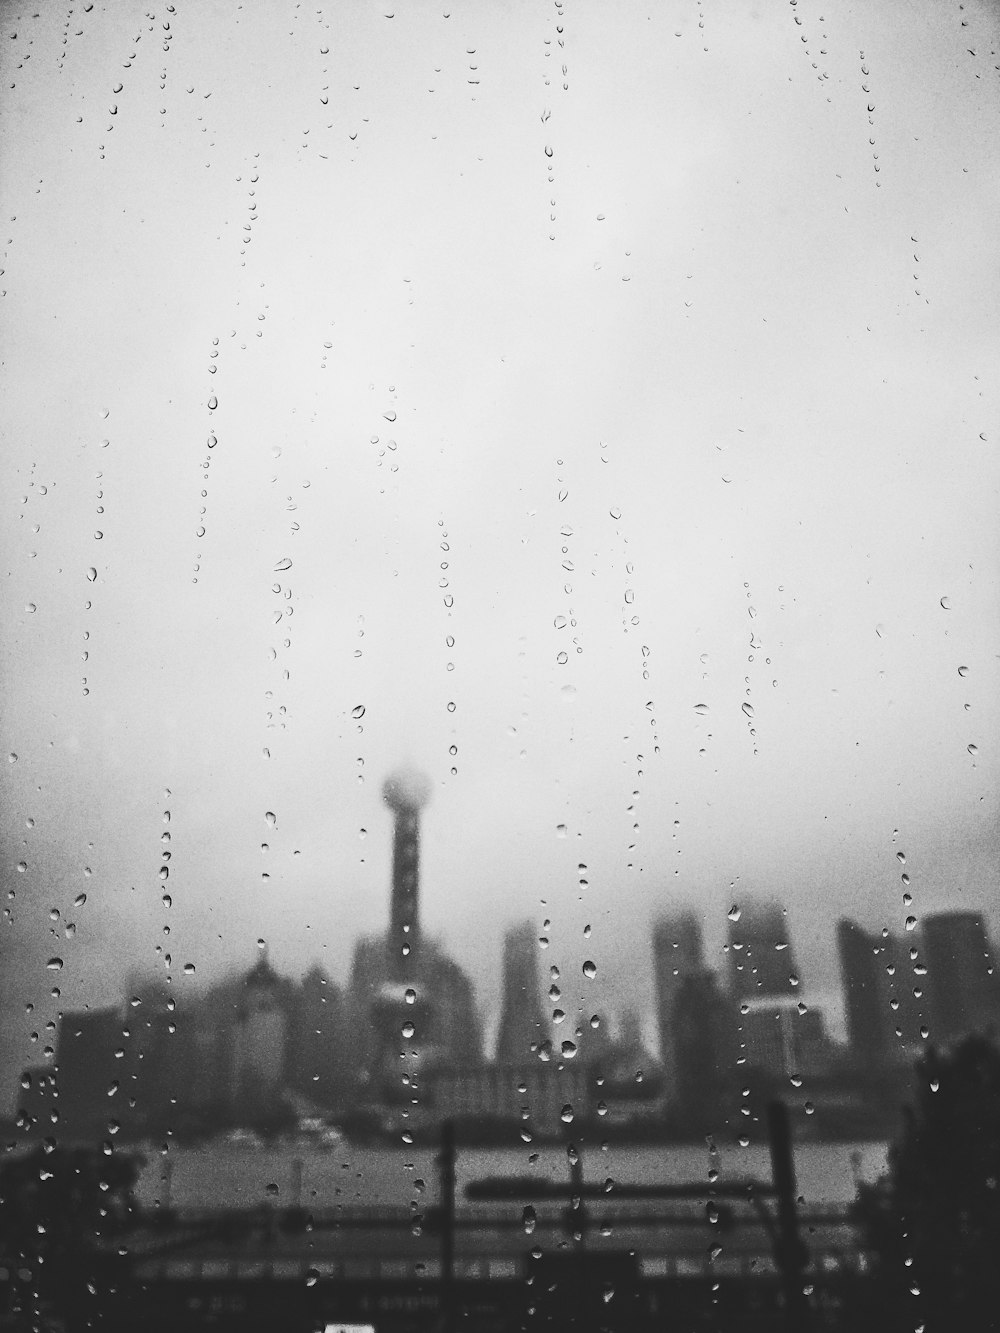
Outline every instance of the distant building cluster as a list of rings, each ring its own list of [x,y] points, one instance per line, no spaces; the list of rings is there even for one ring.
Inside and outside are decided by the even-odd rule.
[[[265,1135],[325,1124],[371,1133],[412,1129],[449,1119],[500,1134],[516,1126],[523,1140],[563,1133],[574,1123],[599,1125],[607,1133],[686,1136],[747,1128],[774,1094],[798,1096],[818,1135],[861,1136],[895,1113],[902,1071],[928,1044],[947,1045],[970,1033],[1000,1031],[1000,982],[981,914],[965,910],[930,915],[901,937],[844,920],[836,926],[849,1040],[831,1041],[820,1009],[807,1004],[781,904],[753,899],[730,911],[722,970],[707,965],[700,919],[688,909],[658,919],[651,934],[659,1058],[646,1049],[638,1016],[625,1014],[615,1035],[599,1014],[564,1036],[557,989],[543,997],[538,933],[529,921],[508,929],[503,946],[502,990],[492,1059],[485,1057],[482,1025],[472,980],[436,941],[421,938],[419,920],[419,810],[428,793],[419,776],[402,773],[386,782],[385,796],[396,817],[391,908],[387,932],[358,939],[345,988],[314,966],[299,983],[277,975],[264,952],[251,969],[177,1008],[166,985],[135,993],[124,1006],[63,1015],[52,1068],[28,1069],[22,1078],[21,1125],[27,1131],[80,1140],[168,1135],[197,1138],[252,1129]]]
[[[705,966],[700,921],[690,910],[660,919],[654,930],[653,945],[664,1103],[668,1119],[691,1132],[714,1122],[719,1106],[753,1114],[753,1095],[803,1089],[802,1104],[826,1132],[862,1134],[897,1113],[901,1079],[927,1045],[946,1046],[971,1033],[1000,1034],[1000,980],[982,916],[970,910],[929,914],[902,939],[886,930],[871,933],[848,919],[837,923],[837,940],[847,1024],[847,1045],[831,1040],[822,1010],[808,1003],[787,931],[785,909],[777,902],[751,901],[729,913],[725,974]]]

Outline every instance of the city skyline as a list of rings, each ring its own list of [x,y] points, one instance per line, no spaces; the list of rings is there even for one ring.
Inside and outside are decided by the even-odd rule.
[[[628,1007],[578,1020],[566,1013],[557,969],[544,978],[537,961],[537,939],[530,921],[508,929],[503,950],[504,1002],[494,1040],[483,1041],[484,1008],[473,983],[433,940],[424,941],[407,974],[407,1002],[394,1003],[395,932],[355,940],[351,976],[339,983],[314,964],[298,983],[274,971],[263,943],[253,966],[177,1003],[168,982],[141,987],[112,1006],[60,1014],[43,1060],[23,1071],[14,1108],[19,1132],[35,1136],[54,1123],[68,1139],[173,1135],[181,1142],[217,1135],[234,1126],[274,1132],[344,1116],[353,1133],[426,1131],[451,1114],[488,1134],[525,1116],[545,1136],[566,1112],[640,1132],[699,1136],[706,1126],[739,1134],[755,1103],[745,1101],[763,1078],[781,1095],[807,1084],[805,1108],[820,1109],[824,1131],[882,1127],[895,1102],[891,1089],[926,1054],[945,1051],[974,1033],[995,1040],[1000,1030],[1000,986],[995,949],[979,914],[963,911],[933,915],[903,943],[886,932],[870,934],[848,919],[838,922],[838,952],[848,1023],[847,1042],[831,1039],[825,1016],[790,968],[793,944],[787,932],[769,943],[768,926],[783,917],[780,904],[765,899],[731,915],[729,955],[722,969],[706,967],[699,920],[688,910],[660,919],[650,941],[656,977],[656,1044],[646,1046],[641,1016]]]
[[[931,914],[901,935],[883,929],[869,932],[848,917],[836,922],[838,970],[845,1031],[830,1031],[833,1042],[876,1064],[888,1055],[910,1062],[924,1049],[1000,1023],[1000,976],[995,968],[996,946],[982,913],[960,908]],[[654,1031],[653,1057],[669,1077],[676,1063],[675,1041],[685,1038],[674,1007],[684,987],[694,985],[700,1008],[720,997],[744,1014],[797,1002],[800,1013],[813,1012],[825,1029],[832,1014],[816,1002],[794,963],[794,946],[781,902],[765,897],[727,914],[730,938],[718,960],[705,957],[701,919],[688,907],[663,913],[653,924],[648,943],[654,978],[654,1008],[642,1016],[626,997],[609,1008],[591,1004],[602,1043],[640,1026],[645,1040]],[[504,933],[502,1003],[495,1009],[448,954],[443,940],[432,936],[422,943],[420,961],[408,978],[428,1012],[431,1037],[412,1036],[413,1044],[437,1044],[443,994],[455,977],[466,993],[445,1005],[445,1029],[460,1062],[487,1060],[512,1066],[540,1053],[545,1061],[573,1060],[577,1051],[560,1058],[559,1040],[587,1027],[587,1005],[567,1014],[561,1007],[567,979],[557,969],[543,970],[543,943],[533,922],[512,923]],[[270,966],[266,941],[258,941],[252,966],[237,966],[186,991],[179,1005],[169,977],[135,976],[114,1003],[93,1008],[94,1014],[127,1013],[130,1006],[152,1000],[159,1017],[223,1003],[239,1007],[242,990],[261,984],[289,994],[321,989],[332,1010],[347,1004],[354,1062],[374,1069],[382,1057],[374,1019],[381,992],[393,976],[394,932],[361,934],[353,941],[351,969],[338,977],[314,960],[297,979]],[[712,1062],[742,1061],[724,1040],[717,1050],[708,1043]],[[401,1003],[396,1017],[401,1023],[414,1013]],[[320,1078],[329,1076],[323,1060],[315,1061]],[[588,1048],[588,1032],[574,1034]],[[780,921],[780,935],[767,932]]]
[[[581,962],[593,951],[585,940],[580,942],[574,968],[558,964],[550,951],[551,918],[544,916],[545,900],[536,918],[500,924],[495,953],[478,950],[470,966],[463,939],[421,926],[431,958],[465,956],[464,967],[475,989],[477,1018],[492,1056],[504,1020],[504,974],[498,965],[503,939],[518,934],[532,942],[538,973],[537,993],[547,1034],[552,1035],[551,1005],[546,1011],[547,969],[557,967],[572,1027],[586,1023],[591,1011],[614,1017],[615,1027],[631,1014],[638,1014],[646,1042],[660,1055],[665,1041],[657,996],[657,937],[666,925],[680,926],[682,951],[687,947],[693,972],[707,976],[725,994],[736,997],[749,988],[761,989],[751,951],[780,932],[780,947],[788,951],[765,960],[771,976],[797,971],[794,914],[773,890],[750,894],[733,884],[730,909],[714,919],[698,913],[692,900],[675,900],[654,911],[643,933],[619,934],[614,943],[632,957],[631,986],[579,975]],[[376,923],[362,930],[349,946],[351,961],[347,966],[326,965],[319,956],[302,954],[297,963],[285,956],[279,962],[280,975],[289,979],[298,971],[303,979],[319,969],[346,994],[359,970],[363,976],[371,972],[372,962],[363,951],[374,949],[381,958],[397,910],[394,890],[399,841],[389,837],[386,891],[376,901],[387,907],[383,930]],[[222,971],[209,979],[195,967],[175,966],[171,973],[133,968],[128,976],[131,990],[171,988],[175,998],[199,1005],[217,986],[236,983],[246,974],[245,960],[231,959]],[[813,982],[807,967],[798,994],[807,996],[834,1039],[851,1041],[851,1003],[840,957],[830,969],[817,969],[821,984]],[[879,921],[871,911],[856,912],[875,940],[881,933],[901,953],[921,934],[921,921],[912,915],[903,892],[901,919]],[[834,958],[830,945],[854,919],[842,917],[832,922],[812,922],[812,943]],[[970,908],[960,900],[925,915],[931,920],[963,913],[985,922],[991,938],[997,937],[990,911]],[[127,999],[124,976],[116,991],[105,980],[96,1000],[84,1003],[97,1011]],[[425,777],[410,765],[389,774],[384,787],[408,779],[420,786],[422,803],[432,796]],[[746,968],[752,979],[744,985],[739,979],[744,967],[731,945],[747,936]],[[261,935],[248,947],[248,956],[267,955],[271,944]],[[764,987],[764,994],[791,993],[790,985]],[[21,1043],[21,1057],[36,1055],[38,1045]],[[389,806],[398,833],[394,803],[384,792],[378,802]],[[493,987],[479,982],[492,971],[499,978]],[[66,1009],[59,984],[54,1010]],[[11,1064],[7,1080],[12,1088],[17,1070]],[[898,854],[893,858],[897,868],[907,863]],[[38,1022],[29,1018],[28,1026],[37,1033]],[[900,883],[910,883],[904,868]],[[383,907],[376,906],[376,917],[383,916]]]
[[[907,921],[958,904],[995,916],[1000,857],[1000,565],[995,227],[1000,198],[995,12],[986,2],[838,13],[741,1],[717,16],[677,2],[648,12],[596,3],[444,6],[418,5],[143,13],[130,7],[0,12],[3,384],[3,653],[0,1064],[5,1081],[34,1059],[57,1015],[117,998],[130,973],[171,978],[178,997],[250,959],[262,938],[277,972],[318,963],[343,978],[358,937],[385,928],[393,846],[380,784],[402,762],[427,773],[421,917],[499,1019],[505,924],[530,918],[564,980],[567,1012],[629,1004],[652,1022],[655,974],[647,940],[660,911],[695,906],[714,967],[736,906],[763,896],[784,902],[802,985],[837,1025],[836,920],[905,935]]]

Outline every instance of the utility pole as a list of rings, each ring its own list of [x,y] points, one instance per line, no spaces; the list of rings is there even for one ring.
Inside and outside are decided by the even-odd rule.
[[[795,1175],[788,1110],[782,1101],[774,1101],[768,1105],[768,1127],[773,1184],[777,1207],[777,1224],[774,1239],[775,1256],[780,1271],[785,1302],[785,1323],[788,1333],[805,1333],[809,1320],[809,1304],[804,1291],[803,1276],[809,1258],[808,1251],[799,1234],[797,1210]]]
[[[441,1150],[439,1158],[439,1182],[441,1237],[441,1269],[442,1333],[455,1333],[456,1317],[454,1278],[455,1185],[456,1152],[454,1123],[450,1120],[445,1120],[442,1125]]]

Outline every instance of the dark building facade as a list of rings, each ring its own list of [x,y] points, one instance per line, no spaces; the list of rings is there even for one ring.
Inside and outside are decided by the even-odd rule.
[[[537,932],[529,920],[510,928],[505,934],[504,945],[501,1013],[495,1049],[496,1064],[508,1066],[523,1065],[549,1038],[549,1029],[542,1003],[538,958],[538,943]]]
[[[742,904],[738,917],[729,916],[728,949],[731,992],[735,999],[744,1000],[792,994],[796,992],[798,974],[788,936],[786,913],[780,903],[772,900],[748,900]]]
[[[842,979],[849,1046],[855,1059],[870,1066],[886,1061],[911,1062],[922,1048],[927,1024],[928,1003],[923,991],[922,968],[917,947],[887,931],[869,932],[852,920],[842,919],[837,926],[837,943]]]
[[[318,965],[313,965],[290,998],[288,1014],[287,1057],[287,1079],[291,1088],[326,1110],[341,1109],[349,1104],[354,1088],[349,1059],[346,1002],[341,991]]]
[[[682,1069],[681,1048],[684,1040],[679,1020],[680,999],[686,983],[691,979],[705,974],[701,925],[694,912],[684,911],[658,919],[653,928],[653,957],[660,1059],[663,1070],[668,1104],[682,1099],[684,1078]]]
[[[59,1139],[65,1141],[95,1141],[105,1139],[127,1110],[129,1094],[127,1081],[123,1077],[123,1055],[115,1055],[124,1049],[122,1009],[114,1008],[66,1013],[61,1020],[56,1049],[56,1086],[58,1091]]]
[[[653,956],[662,1079],[663,1101],[670,1119],[680,1127],[712,1123],[735,1071],[736,1049],[735,1005],[722,993],[715,973],[705,965],[700,919],[691,911],[684,911],[659,919],[653,929]]]
[[[386,1061],[385,1044],[388,1035],[397,1053],[405,1048],[413,1054],[414,1076],[419,1069],[462,1066],[475,1067],[482,1063],[482,1036],[473,983],[458,963],[432,938],[423,938],[417,966],[411,977],[412,988],[423,996],[422,1025],[406,1038],[402,1032],[411,1012],[403,999],[395,1028],[389,1035],[379,1031],[373,1021],[372,1011],[389,980],[390,963],[385,935],[359,938],[354,948],[350,978],[344,1002],[345,1026],[341,1048],[348,1082],[368,1097],[378,1100],[378,1083]]]
[[[1000,990],[995,962],[981,914],[973,911],[939,913],[926,916],[922,923],[923,953],[926,966],[926,986],[930,1004],[931,1037],[934,1042],[951,1042],[971,1032],[983,1033],[1000,1030]]]

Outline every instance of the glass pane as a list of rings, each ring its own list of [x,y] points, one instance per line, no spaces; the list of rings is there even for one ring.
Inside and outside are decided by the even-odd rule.
[[[3,1171],[17,1227],[7,1306],[56,1318],[60,1254],[109,1301],[163,1227],[194,1227],[185,1249],[154,1269],[185,1310],[240,1316],[247,1292],[289,1282],[328,1322],[434,1316],[450,1270],[469,1286],[565,1283],[567,1253],[607,1251],[580,1300],[674,1283],[776,1294],[780,1263],[744,1187],[771,1198],[776,1099],[789,1114],[801,1215],[817,1228],[810,1299],[818,1310],[844,1273],[873,1271],[849,1204],[885,1170],[905,1102],[924,1115],[929,1089],[988,1085],[989,1055],[955,1056],[970,1033],[994,1042],[1000,1019],[996,947],[997,658],[996,15],[986,3],[868,10],[787,6],[356,3],[2,8],[2,213],[5,896],[0,968]],[[441,1253],[444,1123],[457,1134],[457,1252]],[[322,1305],[345,1273],[396,1307]]]

